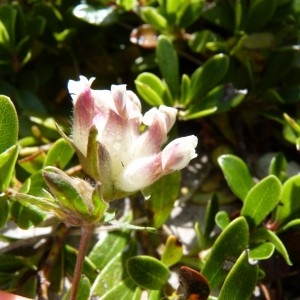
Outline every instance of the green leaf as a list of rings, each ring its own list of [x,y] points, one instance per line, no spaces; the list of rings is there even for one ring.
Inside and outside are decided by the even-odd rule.
[[[286,170],[287,166],[287,162],[285,156],[281,153],[277,153],[272,159],[270,163],[269,169],[269,173],[270,175],[274,175],[280,179],[282,181],[284,181],[286,179],[287,175]]]
[[[18,156],[18,148],[17,146],[13,146],[0,154],[0,191],[4,191],[8,188],[13,176],[15,169],[15,164],[17,160]]]
[[[173,98],[173,105],[178,98],[179,92],[179,72],[178,57],[173,45],[169,38],[165,37],[167,36],[159,35],[158,42],[156,50],[156,56],[159,67],[165,81],[168,86]],[[177,1],[172,1],[175,2]]]
[[[14,106],[12,102],[8,97],[1,95],[0,96],[0,130],[1,134],[0,143],[0,153],[2,153],[6,150],[12,146],[16,144],[18,136],[18,120],[17,113]]]
[[[161,257],[161,262],[168,267],[169,267],[179,262],[183,254],[183,249],[182,244],[181,244],[176,236],[170,235],[167,240],[164,250]]]
[[[176,19],[176,13],[177,13],[179,8],[182,1],[181,0],[175,1],[164,0],[160,0],[160,9],[161,13],[165,16],[168,21],[169,26],[172,26],[174,23]]]
[[[238,259],[230,271],[222,287],[219,295],[218,300],[238,300],[242,299],[245,300],[250,299],[251,296],[257,283],[258,277],[258,264],[256,263],[249,264],[248,251],[244,251]]]
[[[251,3],[250,7],[248,11],[246,20],[245,29],[246,32],[258,32],[271,20],[276,8],[277,2],[276,0],[253,0],[249,3]]]
[[[204,112],[217,113],[224,112],[240,104],[246,96],[246,92],[243,90],[239,91],[235,89],[230,85],[222,85],[216,87],[211,90],[202,98],[200,103],[191,103],[186,114],[185,119],[189,119],[193,118],[197,115],[203,114]]]
[[[136,284],[128,277],[114,284],[113,287],[106,292],[98,298],[96,299],[103,300],[109,300],[113,299],[124,300],[131,300],[135,299],[136,290]]]
[[[208,201],[205,214],[204,223],[204,235],[207,239],[209,237],[215,226],[215,217],[219,209],[218,199],[216,195],[214,194],[210,200]]]
[[[180,187],[180,178],[181,180],[180,172],[175,172],[165,176],[164,176],[153,184],[149,189],[151,194],[151,199],[147,200],[145,204],[150,216],[152,217],[151,224],[153,227],[158,228],[163,225],[168,218],[172,209],[173,209],[175,200],[177,199]]]
[[[70,161],[73,156],[75,151],[74,150],[71,146],[64,138],[60,138],[55,142],[49,150],[47,154],[46,158],[44,162],[44,167],[47,166],[54,166],[60,169],[64,169]]]
[[[136,256],[128,259],[126,266],[128,274],[135,283],[143,288],[153,290],[158,290],[163,287],[166,283],[170,275],[168,268],[162,263],[156,259],[152,257],[148,256],[144,256]]]
[[[151,73],[143,72],[145,73],[141,73],[136,79],[135,82],[136,88],[139,94],[146,102],[152,106],[157,106],[162,105],[162,104],[171,102],[171,99],[168,91],[167,88],[163,82],[155,75]]]
[[[30,174],[33,174],[42,169],[43,167],[46,156],[47,155],[43,152],[37,152],[36,155],[32,156],[28,158],[20,159],[18,162],[18,163],[24,170]]]
[[[249,191],[253,186],[254,182],[247,166],[241,159],[236,156],[230,154],[226,154],[219,157],[218,162],[224,174],[226,180],[233,193],[241,200],[245,200],[246,197]]]
[[[221,211],[217,213],[215,217],[215,221],[219,228],[223,230],[230,224],[230,218],[227,212],[225,211]]]
[[[298,219],[295,219],[289,222],[283,226],[282,230],[287,230],[293,227],[299,227],[300,225],[300,218],[296,218]]]
[[[91,299],[90,298],[89,296],[90,292],[90,288],[91,286],[90,281],[87,277],[83,275],[81,278],[79,283],[78,290],[77,294],[76,299],[85,300]],[[69,300],[70,294],[70,289],[63,297],[62,299],[65,300]]]
[[[16,25],[17,13],[17,9],[13,7],[14,6],[8,4],[1,5],[0,10],[0,17],[1,23],[5,29],[6,32],[1,32],[1,38],[2,44],[4,41],[4,45],[6,43],[5,47],[13,52],[13,48],[16,44]]]
[[[270,242],[267,242],[260,244],[250,250],[249,255],[250,258],[254,260],[263,260],[268,259],[273,255],[275,248],[274,244]]]
[[[18,202],[13,202],[10,211],[12,219],[16,222],[19,227],[23,229],[27,229],[31,227],[33,227],[41,223],[46,218],[47,214],[38,207],[36,206],[32,206],[28,204],[25,206]]]
[[[181,7],[178,9],[176,19],[176,24],[181,28],[186,28],[194,22],[200,17],[203,12],[204,1],[196,1],[190,0],[188,1],[184,0],[182,1],[181,2]],[[171,2],[176,2],[174,1],[168,1]]]
[[[160,31],[168,28],[168,22],[166,18],[159,13],[157,9],[153,7],[148,6],[146,7],[142,7],[141,12],[141,16],[144,21],[149,24],[156,29]]]
[[[185,74],[183,74],[182,77],[181,82],[180,97],[179,102],[184,105],[189,102],[189,93],[191,82],[189,76]]]
[[[226,31],[233,32],[235,28],[235,19],[234,10],[231,5],[231,1],[217,1],[214,6],[207,10],[203,13],[203,18],[216,25],[226,30]]]
[[[195,101],[199,103],[201,98],[209,91],[213,88],[217,86],[223,78],[227,72],[229,67],[229,57],[224,54],[217,54],[212,57],[208,60],[200,67],[195,70],[191,77],[190,101]]]
[[[0,272],[5,272],[12,273],[18,270],[27,265],[26,259],[24,257],[6,254],[1,254],[0,257]]]
[[[239,217],[233,221],[222,231],[220,235],[215,242],[214,246],[211,251],[202,271],[203,276],[205,276],[209,283],[210,288],[214,289],[222,283],[226,277],[228,272],[228,268],[227,265],[236,260],[241,254],[244,250],[248,248],[249,238],[248,226],[246,221],[244,217]]]
[[[300,187],[300,174],[295,176],[291,177],[283,183],[280,199],[280,205],[278,205],[275,216],[275,220],[281,224],[291,221],[296,218],[300,218],[300,203],[299,199]]]
[[[103,239],[99,240],[90,252],[89,257],[94,263],[98,268],[100,270],[102,270],[114,256],[115,257],[120,251],[121,253],[130,241],[130,233],[125,231],[115,231],[113,232],[109,232],[107,236]]]
[[[0,196],[0,228],[2,228],[6,225],[9,215],[9,204],[7,198],[6,200],[6,196],[1,193]]]
[[[203,230],[201,230],[199,221],[195,225],[195,230],[199,240],[201,249],[206,249],[211,246],[211,240],[210,236],[216,224],[215,221],[216,214],[218,213],[219,208],[218,199],[216,195],[214,194],[209,200],[207,203],[204,220],[204,223]],[[230,222],[228,218],[228,222],[227,226]]]
[[[266,217],[275,207],[278,203],[280,198],[281,188],[281,183],[278,178],[273,175],[269,175],[254,186],[249,192],[246,197],[241,211],[241,215],[245,216],[251,225],[258,226]]]
[[[128,247],[119,249],[115,248],[112,250],[115,252],[115,256],[108,255],[112,258],[108,261],[103,254],[104,260],[108,262],[100,269],[99,268],[100,272],[95,280],[91,290],[91,295],[97,296],[101,296],[110,291],[115,289],[116,283],[129,277],[125,268],[125,264],[126,260],[136,254],[136,245],[132,242],[126,245]],[[114,251],[118,249],[118,252]],[[108,254],[110,254],[108,249]],[[97,261],[101,264],[101,262]]]
[[[287,250],[282,242],[276,234],[270,230],[268,230],[265,228],[259,228],[254,234],[251,239],[255,242],[263,242],[268,241],[274,244],[275,248],[283,257],[286,261],[288,265],[292,265],[292,263],[289,257]]]
[[[191,38],[188,40],[188,44],[191,49],[196,52],[200,52],[199,53],[207,51],[206,44],[209,42],[214,42],[218,40],[218,38],[214,32],[210,30],[204,29],[206,30],[197,31],[191,34]]]

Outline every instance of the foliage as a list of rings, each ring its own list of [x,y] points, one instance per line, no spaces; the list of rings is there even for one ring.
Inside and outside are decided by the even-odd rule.
[[[0,288],[31,298],[48,299],[58,295],[66,300],[65,281],[73,277],[78,252],[69,238],[75,230],[67,227],[49,212],[61,218],[65,217],[64,204],[75,214],[89,216],[91,207],[70,183],[73,177],[86,178],[70,144],[60,137],[65,132],[68,136],[71,104],[66,88],[68,80],[79,76],[96,77],[95,86],[108,90],[111,84],[124,83],[144,100],[144,107],[167,105],[178,109],[176,128],[170,135],[170,139],[191,132],[199,137],[198,161],[191,166],[192,172],[174,173],[161,179],[149,188],[150,199],[145,200],[139,195],[106,204],[95,190],[92,197],[92,219],[106,234],[92,244],[83,262],[83,274],[79,286],[79,298],[140,300],[145,290],[150,300],[188,298],[176,291],[180,284],[170,285],[170,274],[177,273],[180,266],[187,265],[201,271],[213,293],[208,299],[251,299],[255,287],[266,298],[275,293],[280,298],[299,294],[299,286],[288,283],[286,277],[299,281],[300,265],[299,261],[300,189],[299,161],[300,135],[299,92],[300,87],[299,44],[300,3],[296,0],[213,1],[195,0],[169,0],[145,1],[127,0],[105,1],[8,1],[0,6],[0,95],[0,195],[0,213],[1,241],[6,244],[0,248]],[[189,208],[195,206],[205,214],[196,220],[188,231],[198,242],[186,244],[176,229],[184,220]],[[50,232],[40,237],[18,238],[7,235],[6,228],[12,224],[23,230],[50,228]],[[59,201],[50,194],[45,181],[45,172],[59,195]],[[172,213],[175,206],[183,207],[181,215],[176,217]],[[61,169],[69,176],[58,178]],[[274,290],[274,281],[280,282],[280,288]],[[206,160],[210,166],[198,168]],[[74,217],[76,226],[83,220]],[[65,191],[60,195],[61,185]]]

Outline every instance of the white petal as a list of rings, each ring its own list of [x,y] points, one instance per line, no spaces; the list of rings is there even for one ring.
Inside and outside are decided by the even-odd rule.
[[[69,80],[68,85],[68,90],[72,98],[74,103],[76,102],[78,95],[79,95],[88,87],[90,87],[95,78],[93,77],[88,80],[87,78],[83,76],[79,76],[80,80],[79,81]]]

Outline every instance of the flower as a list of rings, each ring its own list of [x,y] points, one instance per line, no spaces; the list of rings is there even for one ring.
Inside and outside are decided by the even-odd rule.
[[[83,168],[90,176],[101,183],[101,189],[104,198],[110,200],[124,196],[146,188],[163,176],[186,167],[190,160],[197,156],[195,150],[198,141],[196,136],[190,136],[176,139],[170,143],[161,151],[162,145],[166,142],[168,133],[175,123],[177,112],[175,108],[162,105],[158,108],[152,108],[143,116],[141,112],[141,104],[137,96],[131,91],[126,90],[126,85],[112,85],[111,90],[92,90],[91,85],[95,78],[88,79],[80,75],[80,81],[69,80],[68,88],[73,100],[74,109],[72,143],[78,155]]]

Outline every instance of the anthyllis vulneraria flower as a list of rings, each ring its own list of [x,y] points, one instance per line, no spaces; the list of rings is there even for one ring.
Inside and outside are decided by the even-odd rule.
[[[191,160],[197,156],[195,150],[198,141],[197,137],[193,135],[176,139],[169,143],[161,150],[167,139],[167,134],[175,123],[177,112],[175,108],[162,105],[158,108],[152,108],[143,115],[141,111],[141,103],[137,96],[131,91],[127,90],[125,85],[112,85],[111,90],[92,90],[91,85],[95,78],[88,79],[80,75],[80,81],[69,80],[68,88],[73,100],[74,110],[72,134],[71,141],[78,155],[83,169],[94,179],[101,184],[102,195],[104,199],[110,200],[122,197],[146,188],[163,176],[186,167]]]

